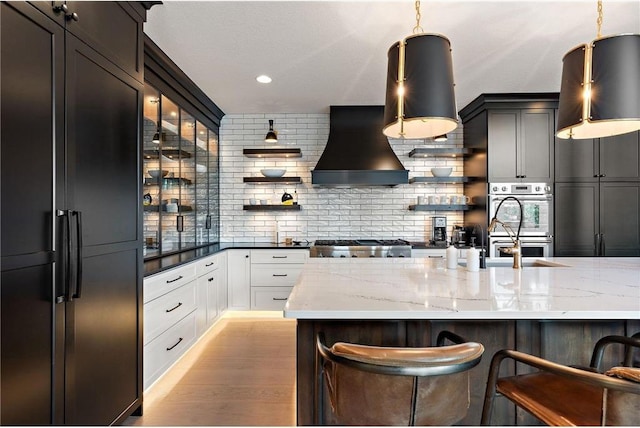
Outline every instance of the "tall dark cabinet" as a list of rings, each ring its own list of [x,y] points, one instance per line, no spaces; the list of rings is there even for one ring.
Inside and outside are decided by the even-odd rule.
[[[640,131],[616,136],[592,140],[560,140],[556,145],[556,235],[555,250],[557,256],[640,256]]]
[[[142,305],[141,148],[141,112],[143,92],[142,27],[146,10],[134,3],[90,2],[47,3],[0,3],[1,35],[1,240],[1,393],[0,422],[5,425],[40,425],[51,424],[106,425],[120,422],[142,406]]]

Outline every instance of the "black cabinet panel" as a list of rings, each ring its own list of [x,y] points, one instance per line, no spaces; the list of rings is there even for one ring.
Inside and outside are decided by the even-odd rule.
[[[52,225],[54,173],[54,153],[53,126],[56,116],[62,117],[63,86],[56,85],[62,82],[63,52],[63,30],[38,13],[28,16],[2,2],[1,46],[2,58],[0,63],[2,79],[0,102],[0,116],[2,145],[1,150],[2,256],[26,254],[52,250]],[[23,34],[17,39],[14,34]],[[37,122],[42,126],[32,126]]]
[[[74,320],[74,339],[68,351],[72,369],[67,372],[67,390],[70,397],[67,410],[67,423],[83,425],[95,424],[102,425],[111,424],[127,406],[136,399],[139,385],[137,373],[138,349],[138,333],[137,268],[139,261],[136,249],[117,253],[85,258],[82,296],[67,307],[68,317]]]
[[[556,256],[597,256],[599,226],[599,213],[598,209],[599,193],[599,187],[597,183],[556,183],[555,190],[555,202],[556,206],[555,213],[555,247],[554,252]]]
[[[640,181],[640,132],[634,132],[600,139],[599,152],[601,181]]]
[[[3,272],[1,276],[1,345],[2,353],[0,377],[2,381],[0,395],[2,412],[0,420],[1,425],[44,425],[52,423],[52,340],[53,318],[52,295],[53,281],[51,264]]]
[[[600,230],[603,242],[601,256],[640,256],[640,183],[602,183],[600,189]]]
[[[88,247],[100,244],[137,241],[138,237],[138,225],[135,219],[139,211],[139,155],[138,145],[140,94],[143,86],[118,70],[76,39],[69,36],[67,52],[67,66],[69,83],[67,87],[68,112],[67,139],[69,158],[69,184],[70,206],[82,212],[84,245]]]
[[[566,140],[560,139],[556,142],[555,159],[555,177],[557,182],[580,181],[593,182],[598,181],[598,159],[597,154],[598,140]]]

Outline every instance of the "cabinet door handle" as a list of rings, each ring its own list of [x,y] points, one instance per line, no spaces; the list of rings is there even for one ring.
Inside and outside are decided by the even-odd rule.
[[[428,255],[428,258],[444,258],[444,256],[440,255]]]
[[[214,279],[214,277],[210,277],[212,278],[208,278],[208,282],[212,282]]]
[[[206,264],[205,267],[209,267],[215,264],[215,262],[213,262]]]
[[[57,13],[61,12],[65,14],[65,15],[69,12],[68,7],[65,2],[62,5],[58,6],[53,6],[53,11]]]
[[[165,310],[166,314],[167,313],[171,312],[177,309],[183,305],[182,302],[179,302],[177,305],[170,309]]]
[[[180,215],[179,214],[176,218],[176,224],[177,232],[184,232],[184,216]]]
[[[166,282],[167,284],[175,282],[183,278],[183,276],[180,276],[176,278],[171,280],[166,280]]]
[[[272,300],[275,301],[285,301],[288,299],[286,298],[279,298],[273,297]]]
[[[605,234],[601,234],[600,247],[600,256],[605,256],[606,247],[605,244]]]
[[[77,249],[76,250],[76,291],[73,296],[73,298],[80,298],[81,296],[83,282],[82,278],[83,272],[83,241],[82,234],[83,236],[82,216],[80,211],[73,211],[73,214],[76,218]]]
[[[598,256],[600,255],[601,247],[601,236],[598,232],[598,234],[595,234],[594,239],[595,251],[595,255]]]
[[[272,274],[273,277],[286,277],[289,275],[287,274]]]
[[[212,217],[210,214],[206,216],[205,225],[205,229],[211,229],[212,221]]]
[[[183,340],[183,339],[181,336],[179,339],[173,346],[166,348],[167,351],[169,351],[173,349],[180,344]]]
[[[57,210],[57,217],[63,217],[61,239],[62,247],[61,252],[63,260],[61,264],[63,271],[62,273],[64,289],[62,291],[62,295],[56,297],[56,303],[62,303],[66,301],[70,301],[72,298],[70,293],[71,275],[71,266],[72,260],[70,236],[71,224],[71,210]]]
[[[285,255],[286,256],[277,256],[273,255],[272,258],[275,259],[285,259],[289,257]]]
[[[79,22],[79,17],[77,13],[74,12],[70,14],[66,14],[65,16],[68,21],[72,20],[77,22],[78,20]]]

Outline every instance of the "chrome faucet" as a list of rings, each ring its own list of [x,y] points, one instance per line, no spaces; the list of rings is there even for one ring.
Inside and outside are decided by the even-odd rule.
[[[508,234],[514,245],[510,248],[500,249],[501,252],[512,255],[513,259],[513,269],[522,269],[522,252],[521,243],[519,237],[523,222],[523,207],[521,202],[515,197],[511,196],[507,196],[500,202],[486,232],[490,233],[495,230],[496,227],[499,223]],[[502,205],[507,200],[514,200],[518,203],[520,210],[519,224],[517,233],[515,233],[511,227],[497,219],[499,211]]]

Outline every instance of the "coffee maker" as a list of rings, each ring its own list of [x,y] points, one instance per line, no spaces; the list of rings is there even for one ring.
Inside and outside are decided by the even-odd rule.
[[[446,217],[432,217],[432,245],[446,247],[447,235],[446,229],[447,229],[446,221]]]

